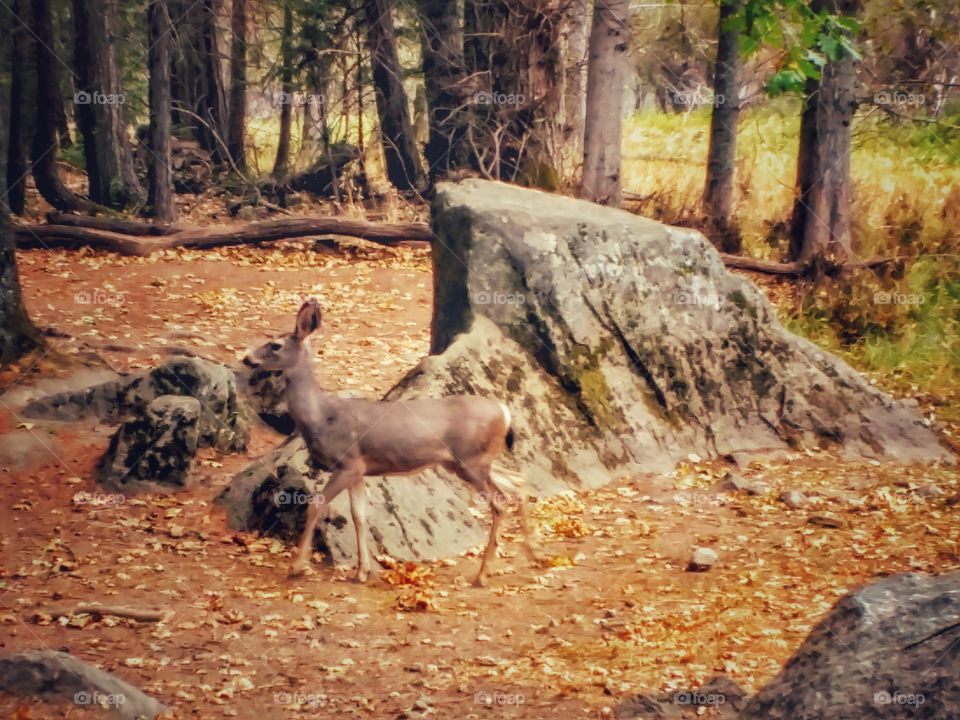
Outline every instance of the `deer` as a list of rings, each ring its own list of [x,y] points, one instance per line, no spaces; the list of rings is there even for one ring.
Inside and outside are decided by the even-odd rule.
[[[494,462],[514,441],[509,408],[498,400],[470,395],[390,401],[343,397],[324,391],[314,376],[308,338],[320,328],[323,316],[317,299],[306,299],[296,315],[293,332],[265,343],[249,352],[242,360],[248,368],[282,372],[286,382],[284,398],[297,431],[305,441],[312,470],[331,474],[321,492],[312,494],[307,507],[307,519],[288,575],[295,578],[309,570],[315,528],[322,515],[329,519],[330,503],[346,489],[357,539],[358,561],[354,581],[367,582],[370,571],[366,524],[367,498],[364,478],[372,476],[404,476],[440,466],[452,472],[489,503],[492,517],[489,537],[474,584],[481,587],[486,584],[489,565],[497,554],[499,530],[508,500],[517,500],[526,554],[534,565],[542,562],[531,538],[524,479],[520,474],[494,467]]]

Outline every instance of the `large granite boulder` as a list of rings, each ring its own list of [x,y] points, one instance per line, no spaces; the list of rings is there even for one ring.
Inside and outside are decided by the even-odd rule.
[[[166,710],[162,704],[123,680],[95,666],[86,663],[67,653],[48,650],[36,650],[0,658],[0,690],[15,695],[40,697],[51,702],[69,702],[82,707],[97,706],[107,712],[107,716],[127,720],[151,720]]]
[[[97,467],[97,480],[110,490],[131,494],[139,492],[168,492],[185,489],[190,485],[190,473],[198,445],[200,422],[202,411],[200,402],[195,397],[167,395],[159,397],[148,404],[143,412],[126,421],[113,436],[106,452],[99,461]]]
[[[142,414],[149,403],[163,395],[193,396],[200,404],[199,445],[213,447],[224,452],[235,452],[245,448],[249,438],[251,413],[240,395],[234,370],[218,363],[195,357],[177,357],[146,373],[123,377],[79,390],[62,392],[36,399],[26,405],[22,412],[25,417],[70,421],[86,418],[97,418],[110,423],[117,423]]]
[[[740,720],[834,720],[838,718],[924,718],[940,720],[960,717],[960,571],[936,577],[908,574],[890,577],[863,587],[839,601],[788,662],[778,677],[761,690],[740,714]]]
[[[522,469],[535,494],[594,488],[629,474],[666,471],[690,455],[747,459],[799,449],[829,448],[848,456],[901,462],[953,460],[916,410],[880,392],[838,358],[783,329],[766,297],[747,278],[727,272],[717,251],[699,234],[579,200],[487,181],[439,185],[433,208],[434,313],[432,323],[432,352],[387,397],[398,398],[472,393],[501,399],[511,408],[517,441],[508,463]],[[467,493],[461,482],[446,473],[429,471],[412,478],[370,480],[369,524],[376,546],[398,557],[424,558],[455,554],[481,541],[483,532],[467,511]],[[255,503],[286,482],[302,485],[306,469],[306,451],[298,438],[239,475],[223,495],[234,528],[296,527],[303,510]],[[338,560],[353,553],[353,531],[341,523],[322,527],[323,542]],[[277,523],[275,513],[295,515]]]

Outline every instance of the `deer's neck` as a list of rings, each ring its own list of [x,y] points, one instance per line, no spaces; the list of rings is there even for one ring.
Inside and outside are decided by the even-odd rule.
[[[313,374],[311,364],[308,358],[304,357],[297,363],[285,372],[286,378],[286,393],[288,397],[322,394],[323,391]]]

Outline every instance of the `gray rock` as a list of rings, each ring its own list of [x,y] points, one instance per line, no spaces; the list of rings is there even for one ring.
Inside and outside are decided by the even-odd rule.
[[[161,396],[147,405],[143,414],[126,421],[114,435],[106,452],[97,464],[97,480],[111,490],[127,493],[149,491],[171,492],[189,487],[191,470],[198,444],[201,404],[196,398],[181,396]]]
[[[522,469],[533,494],[545,496],[564,491],[597,488],[626,475],[666,473],[687,456],[761,458],[793,448],[832,446],[854,457],[920,461],[950,458],[916,411],[894,402],[837,358],[783,329],[765,295],[744,277],[727,272],[718,253],[698,232],[669,226],[595,204],[498,183],[470,180],[440,186],[433,207],[434,314],[431,353],[388,394],[391,399],[471,393],[501,399],[511,408],[516,444],[506,464]],[[442,470],[408,478],[368,481],[373,506],[368,513],[374,547],[410,559],[454,555],[483,540],[484,531],[467,511],[467,494],[462,482]],[[303,487],[307,473],[304,445],[298,439],[239,475],[221,498],[233,528],[299,527],[303,507],[277,522],[278,507],[262,499],[281,489]],[[327,525],[321,532],[335,559],[347,559],[353,552],[352,529]],[[333,508],[346,516],[344,498]]]
[[[109,423],[117,423],[143,413],[148,404],[162,395],[190,396],[198,400],[201,407],[199,438],[200,445],[214,447],[223,452],[232,452],[244,449],[249,437],[251,412],[239,395],[234,371],[223,365],[197,357],[176,357],[158,368],[143,374],[124,377],[82,389],[53,394],[32,401],[23,410],[23,416],[34,418],[74,421],[86,418],[97,418]]]
[[[920,497],[927,499],[942,497],[945,493],[943,489],[935,485],[925,485],[916,489],[915,493]]]
[[[0,690],[15,695],[26,695],[37,696],[49,701],[66,701],[81,706],[98,706],[108,711],[111,717],[127,720],[152,719],[167,709],[160,703],[128,683],[67,653],[44,650],[37,650],[0,658]]]
[[[785,490],[779,494],[779,500],[790,509],[800,509],[808,504],[808,499],[802,492],[794,490]]]
[[[914,718],[943,719],[960,717],[960,571],[936,577],[912,574],[889,577],[859,589],[839,601],[788,662],[780,674],[748,703],[739,720],[833,720],[839,718]]]
[[[713,549],[705,547],[696,547],[692,554],[687,567],[688,571],[699,572],[706,571],[710,569],[715,565],[719,558],[717,553]]]

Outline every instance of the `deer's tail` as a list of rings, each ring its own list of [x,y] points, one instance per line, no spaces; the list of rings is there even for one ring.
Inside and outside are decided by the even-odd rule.
[[[526,490],[526,482],[523,476],[516,472],[502,468],[495,467],[491,471],[490,479],[498,491],[505,495],[514,496],[523,495]]]
[[[505,443],[508,450],[512,450],[515,443],[515,435],[512,428],[512,417],[509,409],[505,404],[501,402],[500,407],[504,417],[505,423],[507,429],[505,437]]]

